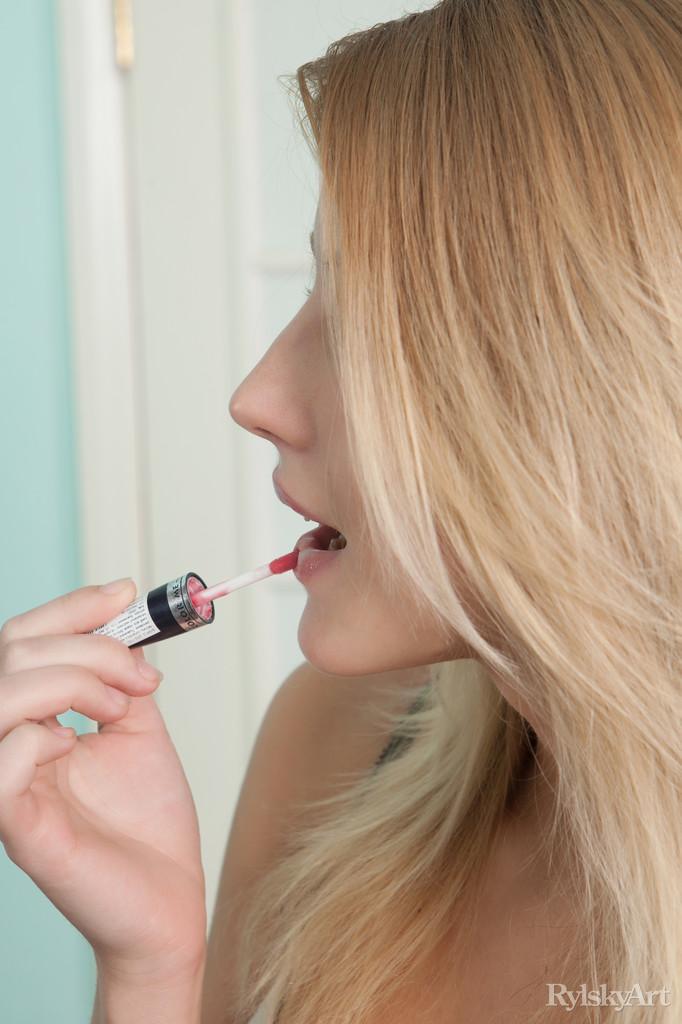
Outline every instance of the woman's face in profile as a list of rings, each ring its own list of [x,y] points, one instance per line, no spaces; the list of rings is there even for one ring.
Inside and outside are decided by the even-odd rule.
[[[362,507],[351,464],[340,394],[322,336],[323,308],[317,279],[309,298],[230,398],[230,414],[241,427],[275,444],[280,458],[275,473],[277,483],[296,504],[307,511],[314,522],[301,521],[301,534],[315,528],[317,521],[334,527],[345,536],[347,543],[315,573],[300,575],[308,599],[298,629],[298,641],[305,658],[322,672],[352,676],[428,664],[466,656],[464,642],[456,639],[446,650],[433,622],[425,621],[408,591],[398,599],[383,592],[369,547],[362,542]],[[325,251],[318,209],[313,236],[317,261]]]

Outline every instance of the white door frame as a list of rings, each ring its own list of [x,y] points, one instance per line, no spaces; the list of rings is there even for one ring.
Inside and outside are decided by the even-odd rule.
[[[62,122],[64,137],[64,185],[69,263],[75,418],[79,489],[81,575],[84,583],[95,583],[126,575],[140,579],[144,568],[144,518],[140,499],[137,425],[139,420],[138,369],[136,364],[134,279],[131,210],[126,138],[126,81],[114,63],[111,7],[108,0],[57,0]]]

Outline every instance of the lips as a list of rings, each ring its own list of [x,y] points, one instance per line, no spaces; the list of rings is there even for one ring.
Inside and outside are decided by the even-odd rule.
[[[275,492],[278,498],[282,503],[287,505],[305,518],[321,523],[323,518],[304,508],[294,501],[280,485],[277,480],[273,472],[273,484]]]
[[[305,508],[292,499],[282,487],[277,480],[275,471],[272,476],[274,490],[279,500],[307,519],[314,521],[333,532],[328,534],[327,541],[340,532],[337,528],[324,523],[323,517],[312,511]],[[313,533],[316,531],[309,531]]]
[[[318,527],[302,535],[297,541],[295,545],[296,550],[302,551],[308,548],[312,548],[318,550],[327,550],[331,539],[339,534],[339,531],[332,527],[321,523]]]
[[[320,526],[304,535],[297,541],[298,559],[293,571],[297,580],[306,587],[310,586],[312,582],[320,577],[326,578],[334,565],[343,564],[344,558],[344,549],[328,549],[323,545],[328,544],[331,536],[335,535],[339,532],[325,525]]]

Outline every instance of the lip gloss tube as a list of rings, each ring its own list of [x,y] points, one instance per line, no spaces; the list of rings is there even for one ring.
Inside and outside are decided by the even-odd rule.
[[[267,577],[291,570],[297,565],[299,550],[295,550],[254,569],[209,588],[197,573],[190,571],[149,591],[131,603],[117,617],[87,633],[105,635],[121,641],[130,648],[145,646],[178,635],[188,633],[215,621],[214,600]]]
[[[109,636],[121,641],[131,648],[148,645],[212,623],[216,617],[213,601],[205,601],[196,606],[192,600],[192,595],[206,589],[206,584],[197,573],[190,571],[149,591],[126,607],[117,617],[89,632]]]

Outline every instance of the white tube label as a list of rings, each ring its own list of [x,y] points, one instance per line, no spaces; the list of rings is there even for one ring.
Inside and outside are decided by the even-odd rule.
[[[89,632],[106,635],[123,642],[129,647],[160,632],[154,621],[149,614],[145,595],[132,603],[117,616],[105,624]]]

